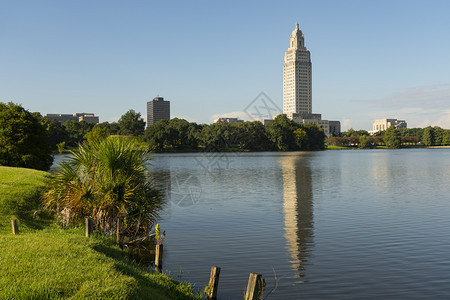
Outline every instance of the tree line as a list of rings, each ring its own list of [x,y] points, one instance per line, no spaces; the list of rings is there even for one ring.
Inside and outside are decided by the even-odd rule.
[[[0,165],[32,168],[42,170],[48,170],[52,164],[53,158],[51,154],[57,151],[61,152],[67,149],[72,149],[85,142],[89,144],[104,137],[117,135],[126,136],[134,136],[139,141],[147,143],[149,150],[162,152],[169,151],[285,151],[312,150],[324,150],[325,135],[322,128],[312,124],[299,124],[290,120],[284,115],[279,116],[266,126],[257,121],[232,124],[224,122],[217,122],[213,124],[199,124],[176,118],[169,120],[162,120],[146,128],[140,113],[130,110],[120,117],[118,122],[105,122],[97,124],[73,121],[67,121],[62,124],[56,120],[50,120],[37,113],[31,113],[20,105],[11,102],[5,103],[0,102]]]
[[[143,138],[149,145],[150,149],[156,151],[196,151],[200,150],[211,151],[287,151],[310,150],[324,150],[324,145],[325,135],[322,128],[317,127],[315,124],[299,124],[289,119],[285,115],[281,115],[265,126],[259,121],[236,123],[229,123],[220,121],[209,125],[203,124],[198,124],[181,119],[176,118],[169,120],[161,120],[146,128]]]
[[[313,124],[299,124],[282,115],[265,126],[260,121],[236,123],[218,122],[211,124],[199,124],[177,118],[159,121],[145,129],[145,123],[142,119],[140,114],[131,109],[121,117],[117,123],[104,122],[99,124],[71,121],[66,121],[63,125],[55,120],[42,120],[46,126],[52,149],[56,150],[62,146],[72,148],[85,141],[111,135],[133,136],[148,144],[149,150],[158,152],[195,151],[286,151],[309,150],[324,150],[325,136],[322,129]]]
[[[368,131],[350,129],[342,133],[338,136],[331,137],[327,139],[327,143],[331,145],[347,147],[370,148],[378,146],[385,146],[389,148],[394,148],[407,147],[412,145],[435,146],[446,146],[450,145],[450,130],[435,126],[433,127],[429,126],[425,128],[404,128],[396,129],[393,126],[384,131],[380,131],[371,136]]]

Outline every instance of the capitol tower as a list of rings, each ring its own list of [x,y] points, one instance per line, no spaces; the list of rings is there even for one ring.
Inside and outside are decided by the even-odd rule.
[[[301,124],[312,123],[322,127],[326,136],[335,135],[340,134],[340,121],[334,121],[322,120],[321,114],[312,114],[312,67],[310,53],[305,46],[303,33],[299,28],[299,24],[296,23],[295,28],[290,36],[290,45],[284,56],[283,73],[283,113],[290,119]]]
[[[293,114],[292,113],[304,115],[312,114],[312,66],[310,57],[310,53],[305,46],[303,33],[299,28],[299,24],[297,23],[290,37],[290,46],[286,52],[285,51],[283,70],[283,113],[286,114]]]

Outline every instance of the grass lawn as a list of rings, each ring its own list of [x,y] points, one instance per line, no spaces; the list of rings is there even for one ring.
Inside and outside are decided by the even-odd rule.
[[[348,147],[342,146],[330,145],[326,145],[325,148],[325,150],[352,150],[357,148],[354,147]]]
[[[0,299],[43,299],[68,298],[115,299],[201,299],[201,296],[195,295],[189,285],[175,281],[168,275],[155,273],[151,270],[128,259],[126,253],[114,244],[114,240],[105,237],[99,233],[90,238],[84,237],[84,227],[60,228],[51,216],[45,213],[39,213],[35,221],[32,217],[32,212],[38,207],[39,197],[48,175],[44,172],[25,169],[0,167]],[[12,235],[10,220],[14,217],[19,220],[19,235]]]

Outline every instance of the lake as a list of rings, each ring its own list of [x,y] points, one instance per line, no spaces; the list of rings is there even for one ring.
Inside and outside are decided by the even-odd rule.
[[[149,167],[155,178],[155,182],[165,191],[167,201],[159,222],[166,233],[164,244],[164,268],[178,279],[191,282],[195,288],[202,290],[208,284],[211,266],[221,266],[218,299],[243,299],[250,272],[261,273],[266,282],[265,296],[269,299],[449,299],[450,293],[450,149],[403,149],[399,150],[369,150],[272,153],[225,153],[155,154]]]

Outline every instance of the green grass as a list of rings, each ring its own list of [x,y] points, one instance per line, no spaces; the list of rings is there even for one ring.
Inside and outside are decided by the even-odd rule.
[[[201,299],[200,295],[194,295],[191,287],[187,284],[177,282],[167,275],[157,273],[129,259],[127,253],[114,244],[114,240],[97,233],[89,239],[84,236],[84,226],[61,228],[48,213],[40,213],[35,220],[30,214],[39,202],[39,196],[47,179],[47,173],[24,169],[0,167],[0,198],[2,205],[8,205],[8,209],[3,209],[0,214],[0,299],[57,299],[61,298],[120,299]],[[20,235],[12,235],[10,221],[12,217],[18,218]],[[17,203],[21,203],[19,209],[13,206]],[[10,209],[14,209],[12,215]]]
[[[48,177],[48,173],[31,169],[6,167],[0,166],[0,213],[5,214],[10,214],[27,213],[32,209],[39,206],[39,197]]]
[[[325,148],[325,150],[351,150],[356,148],[354,147],[348,147],[342,146],[330,145],[326,145]]]

